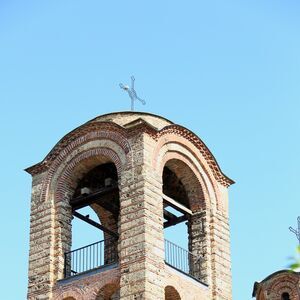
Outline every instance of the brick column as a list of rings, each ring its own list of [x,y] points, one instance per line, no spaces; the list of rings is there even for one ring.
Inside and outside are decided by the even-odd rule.
[[[231,279],[231,270],[230,247],[230,238],[228,217],[225,212],[219,211],[217,211],[212,214],[211,223],[210,222],[212,242],[211,241],[212,264],[212,286],[213,300],[232,300]]]
[[[29,256],[28,289],[28,299],[38,299],[45,300],[51,298],[53,283],[52,273],[53,265],[52,263],[54,258],[52,249],[54,241],[54,222],[53,218],[54,214],[54,206],[52,202],[48,202],[40,203],[40,198],[44,174],[42,174],[33,176],[31,206],[30,231],[30,251]]]
[[[231,271],[230,248],[230,237],[227,211],[220,209],[214,209],[208,208],[193,212],[188,225],[189,237],[189,249],[193,255],[200,258],[200,263],[193,267],[196,272],[195,276],[203,282],[209,285],[210,291],[210,298],[213,300],[232,300],[231,281]]]
[[[193,261],[192,265],[195,276],[197,278],[204,283],[211,285],[212,280],[211,267],[211,257],[210,248],[211,250],[209,235],[209,216],[207,216],[207,212],[205,209],[194,212],[190,219],[188,223],[189,243],[189,249],[195,258],[200,259],[197,261]]]
[[[163,274],[164,270],[163,233],[163,208],[161,196],[161,179],[155,174],[147,160],[147,152],[152,150],[150,146],[145,144],[145,138],[144,134],[140,134],[132,139],[133,163],[133,167],[123,172],[121,180],[120,197],[120,265],[121,270],[120,293],[120,299],[124,300],[131,299],[164,300]]]

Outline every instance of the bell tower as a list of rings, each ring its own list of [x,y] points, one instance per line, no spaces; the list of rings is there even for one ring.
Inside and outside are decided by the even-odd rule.
[[[234,182],[223,174],[213,155],[199,137],[187,129],[161,117],[147,113],[121,112],[100,116],[71,131],[58,142],[43,161],[25,170],[32,175],[28,300],[82,300],[86,299],[157,300],[231,300],[231,281],[230,240],[228,218],[228,187]],[[72,248],[72,221],[73,217],[103,231],[103,240],[76,249]],[[187,250],[165,239],[165,230],[183,222],[187,224]],[[80,212],[80,208],[90,206],[98,218],[97,222]]]

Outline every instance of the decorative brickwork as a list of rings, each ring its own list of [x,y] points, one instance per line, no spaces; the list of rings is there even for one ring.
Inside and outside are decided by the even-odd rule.
[[[77,147],[81,144],[85,144],[88,140],[99,139],[111,139],[117,141],[120,146],[128,153],[130,149],[129,145],[126,138],[126,133],[125,129],[118,125],[114,123],[108,122],[89,122],[75,129],[61,139],[49,153],[43,161],[31,167],[26,169],[27,172],[33,175],[41,173],[48,169],[57,158],[59,155],[60,157],[64,156],[73,149]]]
[[[215,159],[202,141],[190,131],[165,119],[152,115],[128,112],[106,115],[95,119],[77,128],[60,140],[43,161],[27,170],[33,176],[31,214],[28,300],[49,299],[61,300],[71,298],[77,299],[148,300],[196,300],[200,294],[202,299],[211,300],[231,300],[230,243],[228,220],[227,187],[233,182],[221,172]],[[98,204],[90,204],[106,228],[119,234],[118,249],[119,263],[110,269],[78,275],[70,279],[64,279],[64,252],[71,250],[72,238],[72,208],[70,202],[81,179],[94,168],[107,163],[113,163],[117,170],[120,212],[117,218]],[[183,274],[172,273],[164,261],[164,238],[163,173],[165,167],[178,179],[186,196],[188,208],[193,212],[188,219],[189,249],[199,262],[200,266],[195,273],[196,277],[209,285],[204,285]]]
[[[173,134],[184,138],[185,140],[190,142],[199,150],[209,166],[218,182],[227,187],[235,182],[223,174],[216,160],[210,151],[204,143],[199,137],[189,130],[179,125],[174,124],[165,127],[156,135],[156,139],[168,134]]]
[[[40,202],[46,201],[48,189],[51,181],[58,168],[63,165],[64,160],[67,158],[70,153],[73,153],[83,145],[87,144],[89,142],[104,140],[110,140],[116,143],[120,148],[124,150],[125,154],[130,153],[129,150],[130,146],[123,136],[116,133],[115,132],[105,131],[105,123],[104,125],[103,131],[94,131],[86,133],[84,136],[78,137],[76,140],[72,135],[71,137],[67,136],[63,139],[47,157],[40,165],[44,167],[31,169],[28,170],[32,172],[33,176],[37,170],[39,171],[42,169],[47,169],[47,177],[44,181],[41,196]],[[66,141],[71,141],[65,148],[61,148],[68,142]],[[60,153],[58,153],[58,149],[62,149]],[[116,165],[117,169],[120,166]],[[130,158],[127,160],[130,162]],[[48,165],[50,166],[48,170]]]
[[[285,299],[294,300],[300,300],[300,273],[290,271],[286,270],[282,270],[272,274],[259,283],[256,282],[254,285],[253,294],[252,296],[259,300],[287,300]]]
[[[98,293],[96,299],[97,300],[118,300],[120,299],[119,286],[115,284],[110,283],[110,284],[105,285]]]
[[[199,260],[201,264],[201,273],[198,277],[211,286],[211,299],[230,299],[231,295],[231,274],[230,251],[230,241],[228,219],[226,204],[227,200],[223,196],[224,186],[215,181],[210,169],[202,155],[189,141],[185,141],[181,136],[174,136],[174,132],[169,135],[165,135],[164,139],[158,141],[153,157],[152,163],[154,168],[161,170],[164,166],[169,165],[177,174],[181,179],[189,195],[190,203],[193,215],[188,223],[189,239],[189,249]],[[220,281],[219,271],[222,270],[222,281]]]
[[[111,296],[116,293],[119,287],[119,281],[120,275],[119,271],[116,267],[115,269],[107,270],[103,272],[97,274],[93,274],[88,276],[84,276],[74,280],[70,281],[62,281],[57,284],[54,289],[54,296],[53,300],[63,300],[68,297],[72,297],[76,300],[98,300],[102,300],[101,297],[106,297],[105,300],[111,300],[106,298]],[[115,298],[113,300],[117,300],[120,298]]]
[[[165,300],[167,299],[167,297],[175,294],[180,297],[181,300],[211,300],[209,288],[205,285],[190,278],[185,277],[184,275],[169,267],[166,267],[165,270]]]

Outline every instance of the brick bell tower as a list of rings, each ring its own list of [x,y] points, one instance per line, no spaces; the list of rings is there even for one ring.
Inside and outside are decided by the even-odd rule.
[[[214,157],[204,143],[192,132],[161,117],[147,113],[121,112],[100,116],[71,131],[58,142],[43,161],[25,170],[32,175],[28,299],[82,300],[86,299],[157,300],[228,300],[232,299],[231,286],[230,241],[228,218],[228,187],[234,182],[222,173]],[[72,218],[77,218],[103,231],[104,240],[76,249],[72,248]],[[188,249],[183,249],[164,238],[164,230],[185,221],[187,225]],[[99,218],[98,222],[80,213],[80,208],[90,206]]]

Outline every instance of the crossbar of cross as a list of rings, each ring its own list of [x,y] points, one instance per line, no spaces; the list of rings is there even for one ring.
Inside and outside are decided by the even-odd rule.
[[[299,215],[297,219],[298,225],[298,230],[294,229],[293,227],[289,227],[289,230],[296,235],[296,236],[298,240],[299,246],[300,244],[300,217]]]
[[[119,84],[120,88],[127,92],[131,100],[131,111],[134,111],[134,104],[135,100],[139,100],[144,106],[146,103],[146,101],[138,97],[134,87],[135,80],[134,76],[131,76],[131,87],[130,89],[128,85],[125,85],[121,83]]]

